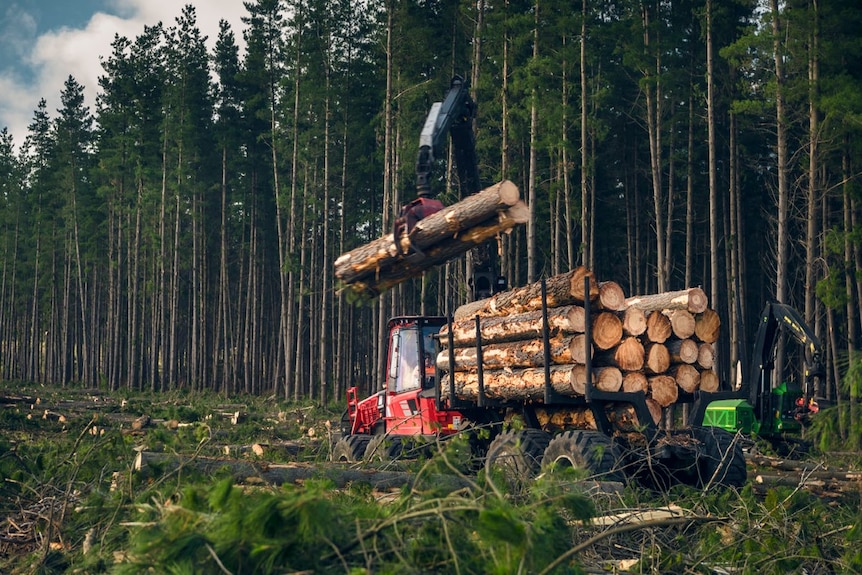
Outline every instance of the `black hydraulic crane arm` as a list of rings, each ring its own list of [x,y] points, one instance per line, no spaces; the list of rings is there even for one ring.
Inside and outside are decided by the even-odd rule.
[[[806,379],[803,393],[806,399],[812,395],[811,385],[814,378],[823,377],[825,372],[822,360],[822,351],[821,342],[806,323],[797,310],[787,305],[776,302],[767,302],[761,314],[761,320],[756,337],[749,380],[748,381],[751,405],[758,407],[764,404],[760,399],[770,392],[772,385],[771,376],[774,365],[776,344],[779,332],[783,331],[793,337],[805,349],[806,371]]]
[[[451,137],[460,184],[464,195],[474,194],[481,189],[472,123],[476,113],[476,106],[469,94],[468,86],[462,77],[457,75],[451,81],[450,88],[442,102],[435,102],[430,109],[420,136],[419,149],[416,170],[417,179],[416,183],[418,196],[428,197],[433,196],[430,185],[430,177],[434,159],[441,154],[447,135]]]

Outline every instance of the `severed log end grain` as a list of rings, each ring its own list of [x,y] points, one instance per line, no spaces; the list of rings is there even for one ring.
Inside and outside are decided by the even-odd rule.
[[[568,429],[589,429],[593,430],[597,429],[595,418],[590,407],[585,405],[578,406],[568,406],[560,408],[556,407],[552,408],[536,407],[534,412],[541,428],[547,431],[558,431]]]
[[[665,344],[668,349],[672,363],[680,363],[693,364],[697,361],[699,348],[698,343],[692,339],[684,339],[682,340],[670,340]]]
[[[700,372],[700,390],[706,392],[717,392],[720,387],[720,381],[716,372],[711,370],[704,370]]]
[[[650,396],[662,407],[666,407],[675,403],[678,399],[679,389],[675,379],[669,375],[658,375],[648,378],[650,392]]]
[[[683,390],[689,393],[695,392],[700,387],[700,372],[693,366],[689,364],[680,364],[672,367],[668,374],[673,376],[678,386]]]
[[[687,310],[668,310],[664,313],[669,317],[673,333],[677,338],[684,339],[690,338],[694,335],[696,322],[694,315]]]
[[[637,371],[631,371],[625,373],[623,377],[622,388],[623,392],[631,393],[640,392],[647,393],[649,389],[647,376],[643,372]]]
[[[625,296],[623,289],[617,282],[611,281],[599,282],[599,291],[598,300],[600,309],[612,311],[621,311],[626,309]]]
[[[647,328],[645,334],[646,339],[651,342],[659,343],[663,343],[672,335],[672,328],[671,323],[668,317],[659,311],[652,311],[647,316]]]
[[[700,288],[690,288],[683,290],[648,295],[632,296],[625,301],[628,307],[638,307],[646,311],[658,311],[674,309],[685,309],[693,313],[700,313],[707,309],[708,303],[708,299],[704,291]]]
[[[623,378],[622,373],[619,368],[610,366],[606,367],[599,367],[594,369],[595,377],[595,387],[601,391],[610,392],[617,392],[622,388]]]
[[[592,343],[588,342],[585,334],[577,334],[572,339],[570,347],[570,353],[572,358],[572,362],[578,364],[585,364],[588,356],[592,359],[593,351]]]
[[[696,315],[695,332],[696,338],[702,342],[710,343],[714,343],[718,340],[721,322],[718,313],[712,309],[707,309]]]
[[[592,271],[582,265],[570,272],[570,294],[580,303],[587,301],[595,301],[599,295],[599,286]],[[585,293],[585,284],[589,277],[589,291]]]
[[[658,343],[649,343],[645,348],[645,355],[644,366],[647,373],[658,374],[662,374],[666,372],[670,366],[670,355],[665,345]]]
[[[624,333],[630,336],[640,336],[645,332],[647,327],[646,320],[646,315],[642,309],[634,307],[629,307],[624,311],[622,316],[623,328]]]
[[[598,349],[605,350],[609,349],[619,344],[622,339],[622,322],[618,316],[614,313],[608,312],[600,312],[595,317],[592,324],[592,340]]]
[[[619,368],[626,371],[637,371],[642,369],[644,365],[645,355],[644,347],[640,340],[634,337],[627,337],[618,345],[614,353],[614,361]]]
[[[713,368],[715,364],[715,349],[713,345],[709,343],[702,343],[698,346],[697,363],[699,367],[709,370]]]

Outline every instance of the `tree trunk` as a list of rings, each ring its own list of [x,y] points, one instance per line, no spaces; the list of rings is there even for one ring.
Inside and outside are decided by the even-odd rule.
[[[672,335],[672,326],[670,321],[666,315],[659,311],[651,311],[647,317],[647,328],[645,334],[646,342],[663,343]]]
[[[492,370],[496,369],[538,367],[544,366],[544,344],[542,339],[490,344],[482,347],[482,360],[484,369]],[[576,356],[584,354],[575,349],[576,344],[583,345],[583,341],[576,341],[576,337],[572,335],[565,336],[561,335],[550,339],[550,361],[555,364],[566,364],[575,363]],[[478,365],[477,349],[473,347],[462,347],[451,350],[455,361],[454,371],[468,371],[477,369]],[[437,368],[447,372],[452,370],[450,366],[450,352],[447,348],[438,353],[436,361]]]
[[[675,403],[678,399],[678,393],[679,389],[675,379],[669,375],[662,374],[653,376],[648,378],[650,393],[651,397],[662,407],[667,407]]]
[[[480,318],[480,327],[483,343],[497,343],[541,337],[543,328],[542,312],[537,310],[508,316]],[[557,332],[569,333],[584,333],[584,308],[574,305],[548,309],[548,326],[554,336]],[[456,347],[475,345],[476,337],[475,318],[465,318],[452,323],[453,342]],[[448,346],[448,325],[444,325],[440,330],[441,343]]]
[[[695,336],[699,341],[709,343],[716,343],[718,340],[721,322],[718,313],[711,309],[708,309],[697,315],[695,319]]]
[[[489,370],[484,372],[484,390],[486,398],[520,401],[529,400],[541,403],[544,397],[545,375],[545,368],[526,368],[522,369]],[[586,371],[584,366],[571,364],[550,366],[550,380],[552,388],[559,394],[569,397],[583,395],[585,389]],[[461,399],[474,401],[478,399],[479,383],[478,373],[472,372],[453,372],[441,378],[441,389],[445,391],[449,389],[449,378],[454,376],[456,396]]]
[[[459,320],[474,317],[494,317],[533,311],[541,309],[541,281],[499,293],[492,297],[462,306],[455,310],[454,319]],[[574,270],[546,279],[547,305],[550,308],[584,303],[585,297],[593,301],[598,295],[598,286],[592,273],[584,267],[579,267]],[[589,277],[590,289],[588,294],[584,293],[585,277]]]
[[[626,299],[626,305],[630,307],[636,307],[645,311],[658,311],[683,309],[695,314],[705,311],[708,305],[708,299],[704,291],[700,288],[689,288],[684,290],[656,293],[656,294],[633,296]]]

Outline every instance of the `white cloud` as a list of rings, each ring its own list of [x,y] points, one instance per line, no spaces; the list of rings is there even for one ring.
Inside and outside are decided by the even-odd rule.
[[[218,34],[220,20],[224,19],[231,23],[238,43],[242,43],[242,18],[246,13],[242,0],[199,0],[189,1],[115,0],[116,14],[96,13],[91,17],[84,28],[76,29],[66,27],[45,33],[33,40],[35,26],[33,19],[19,10],[12,18],[8,12],[5,19],[21,38],[13,43],[22,61],[27,63],[32,71],[32,79],[27,79],[11,71],[0,73],[0,128],[7,127],[19,145],[24,139],[35,110],[41,98],[45,98],[49,114],[55,118],[64,82],[70,74],[85,87],[85,104],[94,112],[98,85],[98,77],[103,74],[100,57],[108,57],[111,52],[111,44],[116,34],[133,40],[143,32],[144,26],[151,26],[161,22],[167,27],[174,25],[185,4],[192,3],[196,8],[197,22],[202,34],[208,37],[207,44],[211,50]],[[4,36],[4,51],[12,48],[10,36]]]

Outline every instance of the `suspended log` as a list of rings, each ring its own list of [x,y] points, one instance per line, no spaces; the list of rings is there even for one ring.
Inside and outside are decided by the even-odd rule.
[[[666,346],[670,355],[671,363],[677,363],[694,364],[698,358],[699,347],[697,342],[692,339],[673,339],[666,342]]]
[[[637,371],[643,369],[645,354],[644,347],[640,340],[634,337],[627,337],[621,341],[619,345],[612,349],[600,352],[596,352],[594,359],[595,365],[610,365],[615,366],[625,371]]]
[[[537,310],[508,316],[484,318],[480,318],[480,327],[483,343],[498,343],[536,338],[542,336],[543,322],[541,310]],[[584,310],[582,306],[572,305],[548,309],[548,324],[552,336],[561,333],[582,333],[584,329]],[[476,338],[476,330],[475,317],[452,322],[453,339],[455,347],[475,346]],[[442,346],[448,346],[448,325],[444,325],[440,331]]]
[[[704,291],[700,288],[689,288],[684,290],[647,295],[634,296],[627,299],[626,304],[630,307],[637,307],[646,311],[657,311],[677,309],[684,309],[694,313],[700,313],[707,309],[708,299]]]
[[[621,311],[626,309],[625,296],[623,289],[617,282],[611,281],[599,282],[599,295],[598,299],[600,309],[612,311]]]
[[[695,335],[698,340],[708,343],[714,343],[718,340],[721,322],[718,313],[712,309],[707,309],[696,315]]]
[[[425,271],[462,255],[475,247],[500,234],[509,231],[515,226],[526,222],[529,218],[529,209],[522,201],[509,208],[498,212],[492,217],[478,225],[463,231],[454,237],[446,238],[422,251],[402,256],[391,256],[385,265],[381,265],[357,276],[349,281],[342,280],[348,290],[361,298],[374,298],[384,291],[409,279],[421,276]]]
[[[657,375],[652,377],[648,378],[650,392],[650,396],[662,407],[666,407],[677,402],[679,389],[674,378],[668,375]]]
[[[700,384],[700,373],[694,366],[687,364],[679,364],[671,367],[669,374],[673,376],[679,388],[691,394],[698,389]]]
[[[540,367],[544,366],[544,346],[542,338],[527,340],[483,345],[482,352],[483,368],[490,369]],[[561,335],[550,339],[550,354],[551,362],[555,364],[564,364],[575,363],[575,353],[583,354],[583,350],[574,350],[574,344],[575,336],[565,336]],[[466,371],[478,369],[477,347],[462,347],[453,349],[452,353],[455,360],[454,371]],[[444,371],[450,371],[450,353],[447,348],[438,353],[436,366]],[[582,346],[584,341],[577,342]]]
[[[652,311],[647,316],[647,328],[645,334],[647,341],[659,343],[663,343],[672,335],[672,328],[671,323],[668,317],[659,311]]]
[[[541,310],[541,282],[536,282],[525,286],[498,293],[491,297],[455,309],[454,318],[459,321],[477,315],[481,317],[494,317],[522,313],[528,311]],[[545,279],[547,294],[547,304],[549,308],[584,303],[585,297],[593,302],[598,296],[598,286],[591,271],[584,267],[579,267],[574,270]],[[589,294],[584,293],[585,278],[589,278],[590,285]]]
[[[598,349],[605,350],[609,349],[619,344],[622,339],[622,322],[618,316],[614,313],[608,312],[600,312],[594,318],[592,324],[592,341]]]
[[[629,307],[623,312],[622,317],[623,330],[626,335],[633,336],[641,336],[646,330],[646,316],[643,310],[633,307]]]
[[[687,310],[668,310],[667,314],[670,319],[673,335],[680,339],[686,339],[694,336],[696,321],[694,315]]]
[[[706,392],[715,392],[719,390],[720,386],[720,381],[717,373],[711,370],[704,370],[700,372],[700,390]]]
[[[526,368],[520,369],[489,370],[484,372],[484,385],[485,397],[492,399],[520,401],[530,400],[542,402],[544,397],[545,368]],[[582,365],[555,365],[549,367],[551,387],[558,393],[565,396],[583,395],[585,388],[586,368]],[[461,399],[474,401],[478,399],[478,374],[474,372],[453,372],[443,376],[441,380],[442,390],[449,389],[449,378],[454,377],[456,396]]]
[[[643,372],[637,371],[632,371],[630,372],[626,372],[623,377],[622,390],[629,393],[640,392],[647,393],[649,389],[647,376]]]
[[[644,367],[647,373],[656,374],[661,374],[666,372],[670,366],[670,355],[665,345],[658,343],[651,343],[645,346],[645,354]]]
[[[709,370],[713,368],[715,363],[715,350],[713,345],[709,343],[702,343],[698,346],[697,365],[705,369]]]
[[[505,210],[518,204],[520,195],[517,187],[511,181],[503,181],[472,195],[448,207],[419,221],[411,232],[409,240],[403,237],[401,252],[407,254],[411,247],[422,252],[446,239],[451,238],[463,231],[481,224],[494,217],[498,211]],[[395,244],[396,238],[390,233],[341,255],[335,261],[335,276],[344,283],[352,283],[367,274],[376,274],[380,269],[392,265],[403,258]]]

